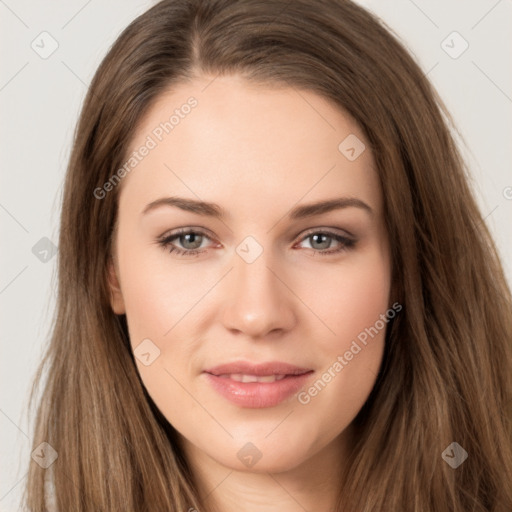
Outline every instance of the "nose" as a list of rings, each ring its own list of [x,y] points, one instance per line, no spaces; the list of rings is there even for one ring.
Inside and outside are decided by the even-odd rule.
[[[229,277],[222,319],[225,328],[233,332],[243,333],[247,336],[253,338],[262,338],[272,333],[285,332],[293,328],[297,321],[296,312],[294,308],[299,301],[292,292],[283,271],[267,255],[265,250],[253,263],[248,263],[237,254],[234,255],[234,268]]]

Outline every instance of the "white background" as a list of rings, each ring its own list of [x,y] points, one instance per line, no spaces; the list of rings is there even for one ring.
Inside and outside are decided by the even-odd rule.
[[[0,221],[2,244],[0,267],[1,347],[0,422],[1,446],[0,511],[17,511],[30,459],[31,427],[27,419],[27,396],[34,372],[48,338],[55,297],[55,257],[44,263],[33,254],[32,247],[44,236],[57,244],[62,185],[74,129],[80,106],[94,72],[111,44],[129,22],[155,2],[128,0],[87,0],[31,2],[24,0],[0,0],[0,43],[3,50],[0,74],[1,154]],[[438,90],[453,115],[467,146],[462,148],[471,171],[482,212],[495,237],[510,285],[512,281],[512,239],[511,235],[512,201],[511,145],[512,105],[512,58],[512,0],[358,0],[361,4],[378,14],[400,37]],[[469,43],[469,47],[458,59],[453,59],[443,49],[440,43],[455,30]],[[49,57],[43,60],[30,46],[46,30],[58,43],[58,49]]]

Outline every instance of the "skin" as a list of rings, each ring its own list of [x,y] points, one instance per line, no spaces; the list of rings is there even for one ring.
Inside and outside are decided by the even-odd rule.
[[[274,407],[252,409],[235,405],[213,390],[202,373],[206,368],[236,360],[257,362],[282,361],[315,370],[305,390],[348,350],[358,334],[374,324],[390,306],[391,267],[389,242],[384,223],[382,194],[371,151],[358,124],[337,106],[313,92],[257,85],[237,76],[199,77],[161,95],[137,128],[130,149],[139,148],[156,127],[193,95],[199,104],[122,180],[119,199],[119,218],[109,279],[112,309],[117,314],[126,314],[133,349],[148,338],[161,352],[148,367],[136,359],[138,371],[152,399],[181,436],[181,443],[211,510],[239,511],[241,502],[245,511],[328,511],[334,508],[340,472],[353,444],[353,420],[373,388],[383,355],[385,327],[307,404],[300,404],[295,395]],[[230,215],[223,221],[165,205],[142,215],[147,204],[166,195],[216,202]],[[361,199],[371,207],[372,213],[357,207],[347,207],[300,220],[289,220],[286,215],[295,206],[344,196]],[[189,226],[211,233],[201,239],[175,238],[173,244],[183,250],[204,249],[198,256],[177,255],[157,244],[158,237]],[[355,161],[349,161],[337,147],[350,134],[355,134],[368,147]],[[355,246],[328,256],[319,253],[343,246],[333,238],[315,239],[309,235],[327,230],[357,239]],[[264,251],[250,264],[235,251],[246,236],[252,236]],[[236,455],[250,441],[263,456],[249,469]]]

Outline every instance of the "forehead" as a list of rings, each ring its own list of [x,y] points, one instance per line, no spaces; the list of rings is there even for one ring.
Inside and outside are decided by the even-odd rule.
[[[313,92],[289,87],[272,87],[255,84],[236,76],[201,77],[176,86],[160,95],[135,130],[127,159],[135,152],[139,152],[139,158],[121,182],[121,202],[143,205],[164,195],[182,195],[232,205],[241,209],[254,210],[254,202],[259,202],[260,209],[279,205],[291,207],[302,199],[306,202],[342,195],[359,197],[372,204],[378,211],[381,201],[379,183],[372,156],[362,131],[355,121],[337,105]],[[150,147],[148,151],[140,151],[143,146]]]

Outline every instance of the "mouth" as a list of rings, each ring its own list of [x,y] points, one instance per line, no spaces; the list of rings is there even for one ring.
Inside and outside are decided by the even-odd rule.
[[[255,382],[274,382],[277,380],[281,380],[288,375],[271,375],[261,376],[242,374],[224,374],[222,375],[218,375],[218,377],[223,378],[227,378],[235,381],[244,383]]]
[[[314,370],[307,368],[301,367],[282,362],[275,362],[253,363],[242,361],[235,361],[235,362],[224,364],[205,370],[205,372],[216,376],[233,375],[242,375],[259,377],[297,375],[301,375]]]
[[[241,361],[211,368],[203,372],[212,388],[229,401],[240,407],[253,408],[266,408],[276,406],[301,389],[314,371],[310,369],[279,362],[272,362],[256,364]]]

